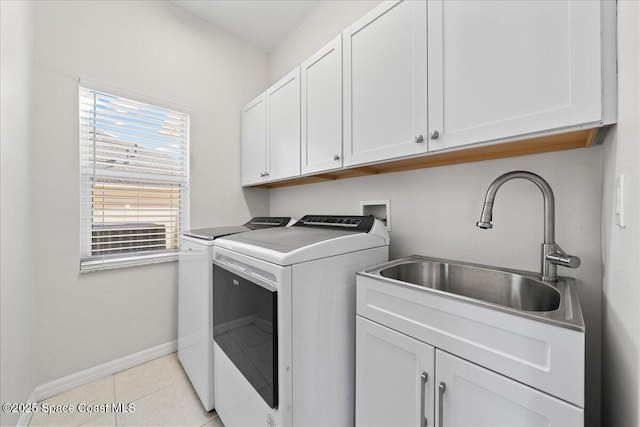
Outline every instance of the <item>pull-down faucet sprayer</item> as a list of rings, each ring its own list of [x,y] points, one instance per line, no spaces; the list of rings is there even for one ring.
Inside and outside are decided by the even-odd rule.
[[[569,255],[563,251],[555,241],[555,204],[553,192],[550,186],[543,178],[536,174],[526,171],[513,171],[502,175],[494,180],[487,191],[480,219],[476,224],[479,228],[488,229],[492,228],[492,212],[495,196],[499,188],[506,182],[512,179],[519,178],[525,179],[537,185],[540,189],[543,195],[544,201],[544,240],[542,245],[541,268],[542,281],[557,281],[557,265],[573,268],[580,267],[580,260],[578,257]]]

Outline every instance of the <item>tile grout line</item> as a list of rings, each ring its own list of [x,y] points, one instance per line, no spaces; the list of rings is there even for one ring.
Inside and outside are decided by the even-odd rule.
[[[150,395],[166,388],[179,382],[183,380],[188,380],[188,376],[178,361],[179,368],[183,374],[180,378],[156,390],[149,392],[126,403],[133,403],[142,398]],[[115,389],[116,387],[115,376],[121,373],[116,373],[118,374],[114,374],[114,400],[115,398]],[[138,367],[143,366],[144,365],[139,365],[129,369],[134,369]],[[125,370],[121,372],[126,372]],[[153,362],[151,361],[146,363]]]
[[[176,384],[181,381],[186,380],[188,380],[188,378],[181,378],[180,380],[173,382],[162,387],[137,398],[127,403],[134,403],[144,398],[161,391]]]
[[[146,394],[130,402],[131,403],[135,403],[144,398],[148,397],[174,385],[182,381],[186,381],[190,386],[189,378],[185,376],[179,380],[172,383],[164,386],[152,392]],[[213,421],[217,418],[220,418],[216,411],[215,414],[211,419],[209,419],[203,424],[198,427],[203,427]],[[210,411],[206,411],[206,413],[210,414]],[[200,404],[199,400],[197,404]],[[117,423],[116,426],[117,427]]]
[[[216,411],[215,414],[215,415],[206,422],[200,426],[198,427],[204,427],[211,423],[217,419],[219,419],[219,416]],[[215,411],[215,409],[211,410],[214,411]],[[207,412],[210,413],[210,411]]]
[[[185,383],[192,387],[187,376],[178,360],[177,362],[180,374],[173,378],[170,383],[136,398],[127,403],[134,403],[139,404],[142,399],[147,398],[168,388],[184,382]],[[111,386],[112,396],[108,399],[115,403],[117,398],[119,388],[116,383],[116,378],[120,373],[115,373],[103,378],[103,380],[111,378],[112,384]],[[203,427],[220,419],[216,411],[205,411],[205,415],[208,420],[199,427]],[[120,416],[125,415],[122,413],[114,412],[110,422],[115,427],[122,425],[124,418],[121,421]],[[80,427],[89,423],[93,422],[106,414],[97,414],[95,416],[83,421],[82,424],[70,424]],[[196,395],[196,400],[199,406],[199,401]],[[72,390],[79,388],[78,386]]]
[[[99,418],[105,414],[97,414],[96,416],[85,421],[81,424],[80,424],[75,427],[79,427]],[[115,382],[113,378],[112,379],[113,388],[112,386],[113,395],[113,399],[110,400],[115,400]],[[102,378],[105,379],[109,377],[113,377],[114,376],[113,374]],[[99,381],[101,380],[96,380]],[[78,388],[80,387],[75,387]],[[76,388],[72,389],[73,390]],[[104,402],[107,403],[109,402]]]
[[[102,381],[113,375],[108,375],[110,376],[103,377],[95,380],[90,383],[80,385],[64,392],[58,394],[42,400],[37,401],[36,403],[41,404],[56,398],[66,393],[71,392],[80,388],[88,384],[97,382]],[[94,413],[92,417],[85,420],[80,424],[75,424],[75,427],[80,427],[105,415],[101,413]],[[33,416],[29,422],[29,427],[31,427],[34,420]],[[76,406],[80,403],[81,402],[77,402]]]
[[[165,385],[160,388],[157,389],[147,393],[127,403],[133,403],[143,398],[160,391],[166,388],[176,384],[181,381],[189,379],[185,376],[175,381]]]

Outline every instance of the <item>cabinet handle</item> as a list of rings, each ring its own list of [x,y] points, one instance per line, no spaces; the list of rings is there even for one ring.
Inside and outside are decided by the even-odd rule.
[[[425,140],[424,139],[423,135],[419,135],[415,137],[414,140],[415,143],[421,143]]]
[[[264,172],[264,176],[266,177],[269,176],[269,172]]]
[[[265,173],[263,171],[261,174],[260,172],[260,177],[265,177]]]
[[[340,156],[341,155],[335,154],[334,153],[333,160],[336,161],[340,160]]]
[[[441,381],[438,387],[439,391],[439,402],[438,411],[439,427],[443,427],[443,415],[444,417],[443,410],[444,412],[443,403],[443,399],[446,389],[446,383],[442,382]]]
[[[439,131],[437,130],[435,130],[430,133],[430,138],[431,140],[435,140],[439,138]]]
[[[427,427],[428,423],[427,418],[425,414],[425,387],[428,380],[428,372],[423,372],[421,376],[420,409],[420,427]]]

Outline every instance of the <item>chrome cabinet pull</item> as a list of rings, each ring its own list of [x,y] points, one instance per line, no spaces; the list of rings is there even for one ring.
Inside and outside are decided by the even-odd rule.
[[[438,387],[439,389],[439,406],[438,411],[439,427],[443,427],[443,415],[444,417],[443,410],[444,412],[443,403],[443,399],[446,389],[446,383],[442,382],[441,381]]]
[[[340,160],[340,156],[341,155],[335,154],[334,153],[333,160],[336,161]]]
[[[424,137],[423,135],[419,135],[415,137],[414,140],[415,143],[422,143],[424,141]]]
[[[423,372],[421,376],[420,409],[420,427],[427,427],[428,423],[428,420],[425,413],[425,387],[428,380],[428,372]]]
[[[430,138],[431,140],[435,140],[439,138],[439,131],[437,130],[435,130],[430,133]]]

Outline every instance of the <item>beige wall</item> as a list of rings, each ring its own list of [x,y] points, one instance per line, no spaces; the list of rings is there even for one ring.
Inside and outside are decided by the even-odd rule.
[[[603,426],[636,426],[640,424],[639,406],[640,320],[640,214],[639,206],[640,192],[640,175],[639,171],[640,155],[640,6],[638,2],[622,1],[618,3],[618,27],[619,109],[618,123],[604,147],[603,245],[604,278],[603,319]],[[626,207],[627,225],[624,229],[616,226],[613,212],[615,180],[619,174],[625,174],[627,178]]]
[[[26,402],[32,391],[32,382],[31,271],[29,212],[29,148],[30,128],[29,124],[31,63],[32,7],[30,2],[1,1],[0,6],[1,23],[0,46],[1,67],[0,108],[1,113],[0,154],[0,306],[0,394],[2,402]],[[0,411],[0,425],[16,425],[21,414]]]
[[[35,384],[40,384],[177,339],[177,262],[79,275],[78,77],[189,107],[191,111],[191,226],[195,228],[210,225],[237,224],[255,215],[268,214],[268,193],[264,190],[242,190],[240,180],[240,110],[267,82],[267,55],[169,2],[42,1],[35,4],[34,19],[33,133],[31,155],[31,224],[33,248],[30,265],[34,276],[34,324]]]
[[[602,268],[601,244],[602,146],[585,149],[442,167],[270,190],[271,215],[298,215],[319,213],[334,214],[359,214],[359,201],[391,199],[392,225],[390,255],[394,258],[419,254],[533,271],[540,269],[540,246],[543,236],[543,205],[540,190],[528,182],[510,182],[503,187],[497,196],[494,212],[494,230],[486,231],[475,227],[487,187],[499,174],[518,169],[528,170],[539,174],[548,180],[556,195],[556,237],[560,245],[566,250],[581,257],[583,265],[577,270],[558,269],[561,274],[577,278],[583,310],[589,333],[587,339],[587,425],[597,426],[600,415],[600,396]],[[274,81],[317,50],[376,3],[344,2],[329,2],[323,4],[299,27],[274,49],[269,59],[270,81]]]

